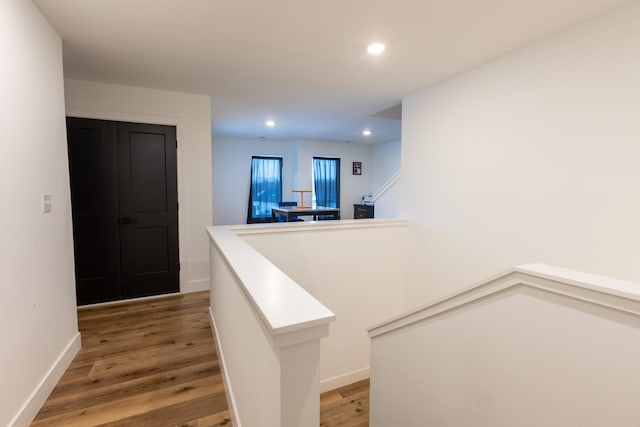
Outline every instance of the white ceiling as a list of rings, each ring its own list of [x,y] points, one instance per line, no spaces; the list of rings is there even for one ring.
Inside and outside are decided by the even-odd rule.
[[[240,137],[265,137],[275,139],[317,139],[377,143],[400,139],[400,121],[371,116],[400,103],[402,98],[444,79],[567,28],[629,1],[622,0],[270,0],[33,0],[63,38],[65,77],[212,95],[212,126],[215,134]],[[388,50],[380,57],[367,56],[365,46],[373,41],[385,42]],[[279,123],[275,128],[267,129],[263,123],[271,117]],[[368,139],[360,134],[366,126],[374,132]]]

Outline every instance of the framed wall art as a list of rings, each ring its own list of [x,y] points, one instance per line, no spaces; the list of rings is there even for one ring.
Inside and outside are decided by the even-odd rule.
[[[353,162],[353,175],[361,175],[362,173],[362,162]]]

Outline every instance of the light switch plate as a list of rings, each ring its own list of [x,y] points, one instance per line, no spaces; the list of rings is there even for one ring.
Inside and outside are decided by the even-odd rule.
[[[49,193],[43,193],[42,196],[42,209],[43,213],[50,213],[52,210],[52,201],[51,194]]]

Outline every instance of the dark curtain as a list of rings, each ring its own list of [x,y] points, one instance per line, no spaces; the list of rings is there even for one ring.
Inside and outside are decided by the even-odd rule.
[[[340,184],[339,180],[340,174],[340,159],[332,158],[327,158],[313,157],[313,164],[314,189],[316,206],[320,206],[334,208],[340,208]]]
[[[270,157],[252,156],[251,177],[247,219],[247,223],[270,222],[272,216],[271,209],[278,206],[278,204],[282,199],[282,158]]]

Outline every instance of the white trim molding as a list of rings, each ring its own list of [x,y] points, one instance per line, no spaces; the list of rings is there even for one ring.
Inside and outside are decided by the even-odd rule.
[[[262,320],[269,333],[274,337],[283,334],[303,330],[309,330],[316,326],[325,326],[328,330],[328,324],[335,320],[335,315],[327,308],[243,240],[239,238],[237,234],[228,227],[208,227],[211,242],[218,250],[238,280],[238,283],[249,298],[254,307],[256,313]],[[322,334],[314,339],[327,335]],[[307,341],[301,337],[301,342]]]
[[[373,202],[377,200],[391,188],[397,183],[403,174],[403,170],[399,170],[386,181],[371,197]]]
[[[9,424],[10,427],[16,427],[29,426],[35,418],[50,394],[74,358],[81,348],[81,336],[78,331],[69,342],[49,369],[35,389],[13,419]]]
[[[406,327],[415,323],[442,315],[490,296],[517,287],[533,288],[629,313],[640,316],[640,288],[639,284],[541,264],[528,264],[516,267],[510,271],[472,286],[453,295],[396,317],[368,329],[369,337],[372,338]]]
[[[260,224],[242,225],[237,225],[226,227],[238,236],[263,234],[278,233],[276,234],[305,232],[309,231],[316,232],[325,232],[329,230],[359,230],[367,228],[386,228],[395,227],[406,228],[409,221],[402,219],[371,219],[348,219],[336,221],[318,221],[290,222]]]
[[[203,291],[208,291],[210,288],[210,282],[209,277],[205,279],[195,280],[190,281],[185,284],[181,286],[180,293],[189,293]]]
[[[346,374],[323,380],[320,383],[320,392],[322,393],[340,388],[368,378],[370,377],[370,367],[364,368],[347,373]]]

